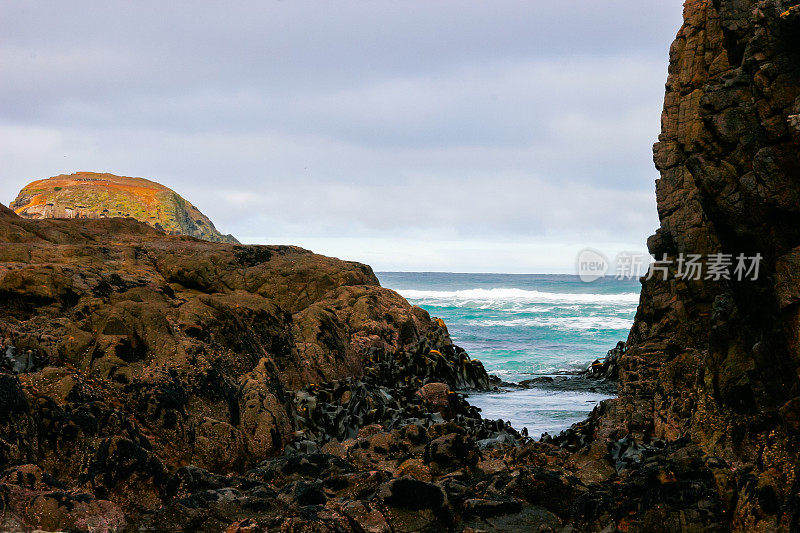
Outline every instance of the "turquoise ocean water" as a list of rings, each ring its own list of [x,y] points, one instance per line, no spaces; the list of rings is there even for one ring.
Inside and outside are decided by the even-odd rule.
[[[379,272],[378,276],[383,286],[392,289],[446,322],[454,342],[467,350],[471,357],[480,359],[488,372],[510,383],[542,376],[568,375],[585,368],[594,360],[601,357],[620,340],[625,340],[636,310],[640,288],[638,280],[619,280],[608,277],[586,284],[573,275],[536,275]],[[599,401],[610,396],[606,391],[588,391],[583,387],[556,389],[544,386],[520,391],[472,394],[469,401],[482,409],[484,417],[508,419],[518,430],[526,426],[533,437],[545,432],[555,433],[584,418]]]

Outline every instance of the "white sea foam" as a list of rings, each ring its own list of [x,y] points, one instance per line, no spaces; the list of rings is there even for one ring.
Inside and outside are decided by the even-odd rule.
[[[545,431],[552,435],[566,429],[574,422],[585,419],[597,403],[610,397],[606,394],[580,391],[559,391],[533,388],[509,393],[474,393],[469,395],[469,403],[481,409],[483,418],[509,420],[517,430],[527,427],[530,435],[537,438]]]
[[[516,382],[534,377],[538,377],[547,375],[551,376],[567,374],[573,374],[587,369],[593,359],[581,360],[559,361],[545,361],[527,362],[529,364],[519,365],[525,361],[515,360],[510,362],[515,364],[515,368],[505,368],[509,363],[509,361],[492,361],[485,358],[482,360],[488,373],[502,377],[508,377],[509,381]]]
[[[468,321],[464,324],[469,326],[486,327],[498,326],[503,327],[545,327],[565,331],[585,331],[601,329],[606,330],[629,330],[634,320],[626,318],[603,316],[573,316],[571,317],[533,317],[506,319],[488,319]]]
[[[434,305],[444,305],[463,306],[471,303],[491,306],[497,304],[544,303],[593,305],[636,305],[639,300],[639,294],[634,292],[613,294],[570,293],[557,293],[511,288],[503,288],[485,289],[478,288],[465,290],[447,291],[420,290],[406,289],[398,291],[402,296],[417,303],[422,303]]]

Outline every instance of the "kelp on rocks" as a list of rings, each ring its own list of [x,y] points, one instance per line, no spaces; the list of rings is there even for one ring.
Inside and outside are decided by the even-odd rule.
[[[309,441],[320,446],[334,439],[340,442],[356,437],[360,429],[377,423],[387,431],[412,423],[426,427],[449,420],[464,428],[477,439],[495,442],[516,442],[521,436],[505,422],[482,420],[478,409],[468,404],[462,395],[449,388],[485,390],[489,388],[488,377],[480,361],[470,359],[465,351],[451,343],[444,327],[434,329],[414,350],[388,352],[374,347],[368,350],[366,359],[368,363],[362,378],[349,378],[308,386],[294,393],[293,418],[296,431],[294,444],[290,449],[307,449]],[[421,388],[427,385],[439,385],[445,400],[434,406],[421,393]],[[431,350],[431,344],[440,348]]]

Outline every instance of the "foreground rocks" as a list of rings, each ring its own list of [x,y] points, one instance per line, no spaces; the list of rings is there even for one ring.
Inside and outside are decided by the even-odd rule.
[[[490,387],[484,368],[451,342],[445,325],[378,284],[369,267],[323,257],[293,247],[243,247],[168,236],[132,220],[24,220],[0,208],[0,355],[0,529],[15,532],[31,529],[97,531],[154,530],[219,531],[539,531],[600,530],[620,522],[644,529],[656,519],[637,517],[658,504],[661,519],[714,524],[724,506],[705,488],[718,477],[676,468],[669,448],[592,441],[602,423],[601,415],[548,442],[532,442],[502,421],[485,421],[459,391]],[[641,477],[631,473],[651,460],[654,474]]]
[[[482,366],[452,345],[445,327],[389,290],[382,289],[368,266],[318,256],[299,248],[213,244],[186,237],[170,237],[133,220],[23,220],[4,207],[0,209],[0,416],[0,468],[29,464],[57,482],[51,487],[87,500],[82,517],[112,501],[131,525],[164,503],[175,469],[187,464],[220,475],[243,473],[294,441],[294,392],[308,384],[363,377],[367,369],[389,386],[416,376],[407,386],[418,388],[428,381],[444,381],[455,387],[481,387],[488,379]],[[33,515],[12,505],[16,519],[29,524]],[[369,356],[379,352],[393,356],[369,365]]]

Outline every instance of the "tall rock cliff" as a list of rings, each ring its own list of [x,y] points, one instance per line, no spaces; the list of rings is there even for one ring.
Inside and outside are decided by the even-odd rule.
[[[648,242],[651,253],[660,260],[665,253],[672,266],[666,280],[659,274],[643,282],[641,301],[622,366],[620,399],[610,403],[601,436],[631,434],[643,439],[689,437],[709,455],[724,458],[736,474],[729,480],[735,528],[746,530],[792,529],[798,504],[798,439],[800,435],[800,150],[800,4],[795,0],[688,0],[685,5],[685,21],[671,49],[661,134],[654,148],[654,159],[661,176],[656,185],[660,227]],[[677,267],[680,254],[764,256],[757,280],[693,280],[682,277]],[[744,487],[755,486],[752,499]]]
[[[148,179],[119,176],[107,173],[79,172],[68,175],[61,175],[32,182],[22,189],[10,207],[22,217],[35,219],[48,218],[97,218],[130,217],[171,234],[189,235],[205,240],[217,242],[239,243],[233,236],[221,234],[210,220],[193,205],[171,189]]]

